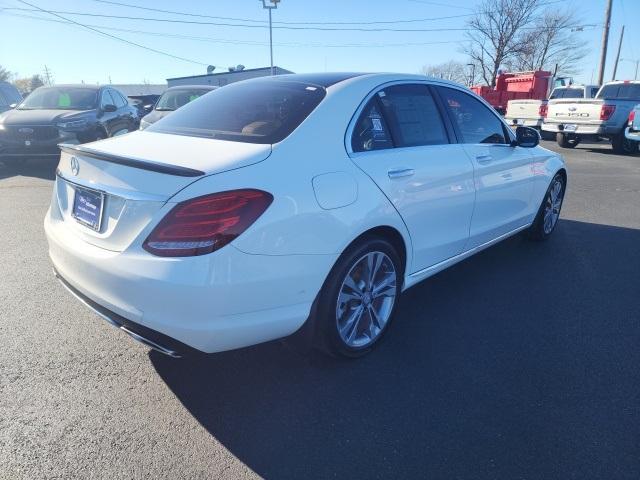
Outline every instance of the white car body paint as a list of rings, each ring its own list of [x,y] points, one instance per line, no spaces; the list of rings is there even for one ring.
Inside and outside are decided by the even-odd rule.
[[[367,98],[378,89],[393,82],[456,86],[447,82],[413,75],[371,74],[353,77],[328,87],[324,101],[284,140],[271,146],[167,134],[145,130],[87,145],[91,149],[110,154],[201,170],[205,175],[197,177],[174,176],[102,161],[77,153],[81,172],[76,178],[70,170],[70,153],[62,153],[50,208],[44,221],[51,259],[58,274],[79,293],[120,316],[206,352],[218,352],[288,336],[302,326],[325,279],[342,252],[361,234],[379,226],[393,229],[403,239],[406,251],[405,289],[448,266],[530,225],[552,178],[565,165],[560,156],[541,148],[502,147],[450,144],[353,153],[347,145],[350,128]],[[154,256],[142,248],[143,241],[176,204],[207,194],[243,188],[259,189],[273,194],[273,203],[243,234],[221,249],[203,256],[170,258]],[[106,192],[104,226],[98,233],[82,226],[69,215],[76,184]],[[388,169],[414,169],[413,176],[389,179]],[[475,160],[487,150],[497,161],[481,168]]]

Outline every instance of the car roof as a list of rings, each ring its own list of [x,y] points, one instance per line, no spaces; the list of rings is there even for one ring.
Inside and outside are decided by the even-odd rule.
[[[292,74],[279,75],[271,77],[259,77],[251,80],[265,80],[281,81],[286,80],[307,83],[327,88],[350,79],[365,78],[369,79],[376,78],[382,82],[393,81],[431,81],[443,84],[448,84],[454,86],[461,86],[460,84],[439,78],[431,77],[415,74],[393,73],[343,72],[324,72],[322,73],[314,73]]]
[[[186,90],[191,90],[195,89],[206,90],[214,90],[220,87],[216,86],[210,85],[179,85],[177,86],[170,87],[165,91]]]

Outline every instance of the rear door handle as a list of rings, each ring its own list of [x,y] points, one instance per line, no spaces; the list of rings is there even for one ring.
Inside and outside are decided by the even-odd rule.
[[[390,179],[394,179],[398,178],[407,177],[414,175],[415,172],[414,169],[408,168],[404,168],[406,169],[396,169],[390,170],[388,171],[388,175]]]
[[[491,155],[487,154],[483,155],[478,155],[475,157],[478,162],[481,163],[488,163],[492,161],[493,159],[493,157]]]

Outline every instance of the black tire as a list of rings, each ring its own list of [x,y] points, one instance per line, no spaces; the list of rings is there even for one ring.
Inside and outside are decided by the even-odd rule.
[[[611,138],[611,142],[612,148],[615,154],[624,155],[636,155],[639,151],[639,143],[628,139],[625,137],[624,132],[616,135]]]
[[[543,199],[533,223],[527,231],[528,238],[535,241],[543,241],[548,239],[556,228],[566,191],[566,181],[564,175],[560,173],[557,173],[552,180]],[[553,223],[550,230],[545,229],[545,214],[552,204],[552,190],[558,180],[561,182],[561,188],[559,205],[557,209],[557,215],[556,219]]]
[[[570,136],[559,131],[556,135],[556,140],[558,145],[563,148],[575,148],[580,142],[578,138],[574,136]]]
[[[552,140],[556,139],[556,134],[555,136],[553,132],[543,131],[545,130],[540,130],[541,138],[544,140]]]
[[[348,248],[341,256],[332,269],[324,283],[318,297],[313,321],[314,342],[315,346],[332,356],[352,358],[360,357],[368,353],[376,346],[387,331],[395,315],[400,294],[404,274],[404,270],[401,258],[391,243],[381,238],[371,237],[362,240]],[[361,259],[371,252],[382,252],[392,262],[396,276],[394,301],[387,319],[377,336],[367,344],[359,347],[352,346],[344,341],[339,331],[337,315],[338,305],[338,300],[344,280],[353,270]]]

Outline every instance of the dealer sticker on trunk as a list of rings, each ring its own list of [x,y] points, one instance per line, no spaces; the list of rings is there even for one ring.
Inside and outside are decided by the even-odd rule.
[[[101,192],[76,186],[72,215],[78,222],[96,231],[100,231],[103,205],[104,201],[104,194]]]

